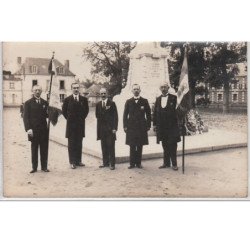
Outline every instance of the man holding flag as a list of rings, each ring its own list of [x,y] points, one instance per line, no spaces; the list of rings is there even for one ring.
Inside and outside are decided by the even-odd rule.
[[[177,99],[176,95],[168,93],[170,87],[168,83],[165,83],[160,86],[160,88],[162,95],[156,98],[153,120],[154,129],[156,132],[157,139],[157,143],[162,142],[163,152],[164,150],[164,156],[163,165],[159,167],[160,169],[169,168],[172,162],[172,170],[178,170],[177,163],[177,142],[180,142],[180,137],[177,117],[176,108]]]
[[[50,172],[47,168],[48,148],[48,131],[47,122],[48,112],[47,114],[48,106],[48,102],[41,98],[42,88],[38,85],[34,85],[32,89],[33,93],[33,97],[24,103],[24,111],[23,118],[25,129],[28,136],[28,140],[31,141],[32,168],[31,173],[37,172],[38,164],[38,151],[40,147],[40,154],[41,168],[43,172]]]

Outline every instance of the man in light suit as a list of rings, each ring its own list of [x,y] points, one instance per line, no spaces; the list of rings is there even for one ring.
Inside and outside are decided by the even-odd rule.
[[[80,95],[79,93],[80,85],[77,83],[72,83],[71,87],[73,94],[65,98],[62,108],[63,115],[67,121],[66,130],[66,138],[68,138],[68,146],[69,162],[72,169],[74,169],[78,166],[86,166],[82,162],[82,141],[85,136],[85,120],[87,116],[89,111],[88,102],[87,98]]]
[[[141,89],[137,83],[132,86],[132,92],[134,96],[126,101],[125,106],[123,118],[123,122],[124,130],[126,134],[126,144],[130,146],[130,165],[128,168],[130,169],[135,167],[142,168],[141,162],[142,156],[143,145],[148,145],[148,136],[147,131],[150,130],[151,124],[151,110],[149,105],[148,100],[140,96]]]
[[[40,154],[41,168],[43,172],[50,172],[47,168],[48,152],[48,127],[47,123],[48,111],[48,102],[41,98],[42,88],[36,84],[32,89],[33,93],[33,97],[25,102],[23,112],[23,118],[25,129],[28,135],[28,140],[31,141],[32,165],[32,169],[29,173],[33,173],[37,172],[38,162],[38,149],[40,146]]]
[[[118,125],[118,115],[116,105],[113,101],[107,98],[107,92],[106,88],[101,88],[100,91],[100,95],[102,99],[101,101],[97,103],[96,107],[97,129],[97,140],[101,140],[101,144],[103,160],[103,165],[100,166],[100,168],[106,167],[110,166],[110,169],[113,170],[115,169],[115,147],[116,133]]]
[[[177,163],[177,143],[180,142],[180,134],[177,117],[176,108],[177,96],[169,93],[169,84],[161,84],[160,88],[162,95],[156,98],[153,120],[154,130],[156,131],[157,141],[158,145],[161,140],[164,153],[164,158],[163,165],[159,167],[160,169],[169,168],[172,162],[172,170],[178,170]]]

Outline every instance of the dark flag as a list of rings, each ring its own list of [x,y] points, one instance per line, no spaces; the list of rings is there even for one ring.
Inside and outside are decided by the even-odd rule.
[[[59,94],[59,84],[57,80],[57,73],[54,60],[54,55],[53,55],[49,64],[48,70],[50,75],[51,75],[50,89],[49,92],[49,101],[48,99],[49,105],[48,110],[49,118],[50,122],[55,126],[57,123],[59,115],[62,113],[61,110],[61,106]]]

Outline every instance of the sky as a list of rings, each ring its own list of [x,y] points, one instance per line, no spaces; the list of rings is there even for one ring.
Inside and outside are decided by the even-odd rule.
[[[10,70],[13,74],[17,69],[17,57],[22,57],[22,62],[24,62],[25,57],[51,58],[53,50],[55,53],[55,59],[59,60],[63,65],[65,60],[70,60],[70,69],[72,73],[76,74],[76,79],[79,78],[80,80],[93,79],[90,72],[91,68],[91,63],[87,62],[82,58],[82,54],[83,48],[87,46],[87,42],[3,42],[3,66],[5,70]]]

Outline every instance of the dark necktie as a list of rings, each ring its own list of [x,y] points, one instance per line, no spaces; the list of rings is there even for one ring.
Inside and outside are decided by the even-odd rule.
[[[76,103],[78,101],[76,95],[75,98]]]
[[[40,104],[40,99],[37,99],[37,103]]]
[[[105,101],[102,102],[102,107],[105,108]]]

